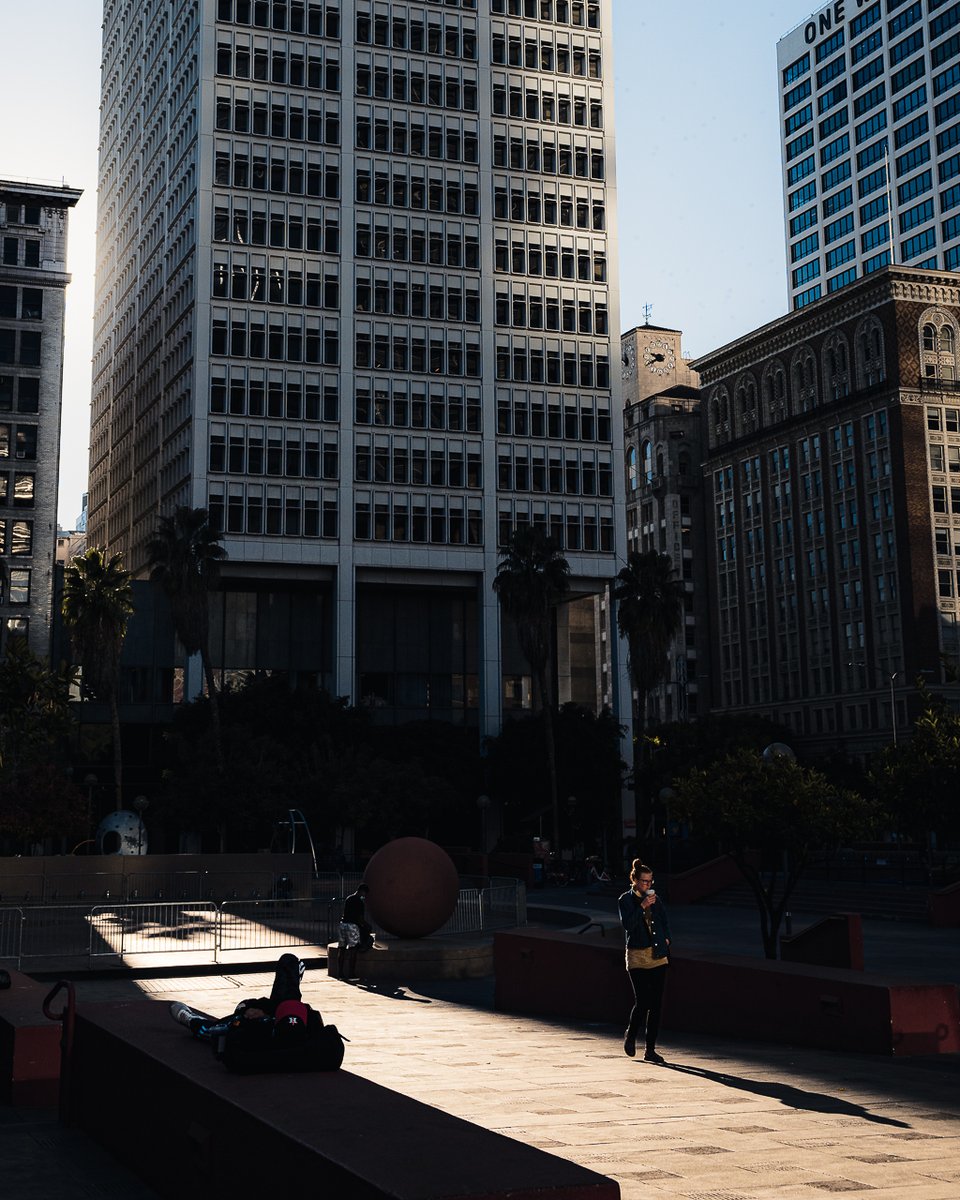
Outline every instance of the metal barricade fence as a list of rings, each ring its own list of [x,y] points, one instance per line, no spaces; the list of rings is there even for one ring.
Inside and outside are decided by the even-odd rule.
[[[239,950],[319,944],[327,942],[327,905],[310,899],[295,900],[253,901],[226,901],[219,908],[218,950],[225,953]]]
[[[5,908],[0,910],[0,960],[15,960],[18,967],[21,960],[21,950],[24,919],[22,910],[18,908]]]
[[[160,902],[148,904],[97,906],[90,911],[90,956],[120,956],[128,954],[190,952],[210,952],[215,958],[217,943],[219,912],[217,906],[209,902],[171,903]]]
[[[525,896],[525,889],[521,883],[510,886],[491,887],[480,893],[481,908],[480,919],[480,929],[506,928],[526,923]],[[522,920],[520,919],[522,906]]]
[[[471,932],[479,932],[482,928],[482,909],[479,889],[473,888],[468,888],[459,890],[457,903],[453,913],[446,923],[436,932],[440,935],[453,935]]]
[[[21,946],[21,958],[57,956],[67,958],[88,956],[90,946],[89,905],[47,905],[23,906],[21,910],[24,916]]]
[[[188,952],[206,954],[216,963],[219,953],[302,945],[324,945],[336,939],[344,891],[355,888],[361,876],[339,876],[341,895],[330,898],[293,899],[229,900],[218,904],[202,900],[88,905],[41,905],[0,908],[0,960],[51,957],[119,957],[132,954]],[[526,924],[526,893],[523,884],[512,881],[496,888],[461,888],[454,912],[437,934],[452,936]],[[377,936],[384,932],[372,921]],[[323,882],[328,893],[332,879]]]

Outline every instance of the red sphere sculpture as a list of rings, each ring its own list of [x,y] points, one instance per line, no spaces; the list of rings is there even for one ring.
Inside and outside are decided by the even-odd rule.
[[[387,932],[402,938],[419,938],[435,932],[450,918],[456,906],[459,890],[459,878],[453,862],[441,847],[425,839],[406,836],[386,844],[373,855],[364,873],[364,882],[370,887],[366,905],[372,917]]]

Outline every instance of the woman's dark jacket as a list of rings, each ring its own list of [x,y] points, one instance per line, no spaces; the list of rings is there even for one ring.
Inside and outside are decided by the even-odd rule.
[[[620,918],[625,932],[627,949],[640,949],[653,946],[655,958],[667,957],[668,950],[667,941],[670,937],[669,923],[666,910],[662,900],[658,896],[655,904],[644,910],[638,897],[631,889],[620,896],[618,903]]]

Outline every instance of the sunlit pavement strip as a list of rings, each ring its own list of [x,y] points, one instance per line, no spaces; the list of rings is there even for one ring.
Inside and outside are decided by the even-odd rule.
[[[667,1068],[627,1059],[621,1051],[622,1031],[607,1026],[571,1025],[508,1016],[490,1011],[491,981],[399,987],[393,995],[333,981],[320,969],[307,971],[303,996],[349,1037],[344,1068],[439,1108],[617,1178],[625,1198],[678,1197],[701,1200],[771,1197],[811,1200],[831,1192],[879,1199],[956,1200],[960,1192],[960,1062],[892,1060],[687,1036],[661,1039]],[[179,999],[219,1016],[231,1011],[241,997],[268,993],[272,974],[77,983],[79,1004],[144,995],[159,1001]]]

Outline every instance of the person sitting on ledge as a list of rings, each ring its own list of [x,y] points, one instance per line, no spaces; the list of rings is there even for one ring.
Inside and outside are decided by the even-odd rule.
[[[338,950],[338,965],[339,977],[345,981],[357,979],[356,966],[358,950],[371,948],[373,944],[373,932],[366,920],[365,911],[365,902],[370,887],[362,882],[354,893],[345,898],[339,927]]]

